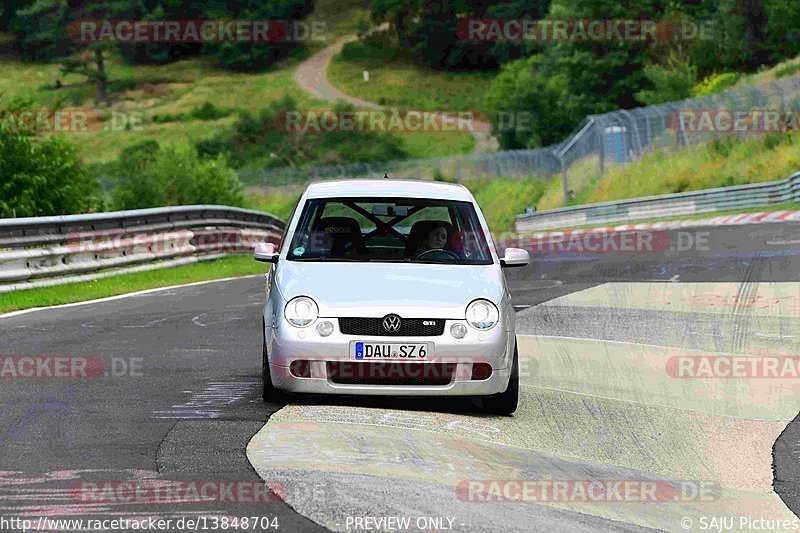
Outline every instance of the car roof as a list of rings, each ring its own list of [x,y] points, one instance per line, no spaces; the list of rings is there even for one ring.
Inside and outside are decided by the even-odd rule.
[[[435,199],[467,201],[475,201],[468,189],[464,185],[421,180],[377,179],[353,179],[351,180],[337,180],[312,183],[306,190],[306,198],[366,197],[397,197]]]

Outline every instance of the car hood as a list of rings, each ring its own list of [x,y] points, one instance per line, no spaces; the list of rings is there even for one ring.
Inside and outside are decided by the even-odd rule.
[[[309,296],[317,302],[321,317],[351,316],[356,317],[381,317],[393,312],[403,317],[462,319],[467,304],[477,298],[485,298],[499,305],[504,293],[503,275],[499,265],[461,265],[333,262],[311,262],[281,261],[276,274],[276,286],[286,300],[302,295]]]

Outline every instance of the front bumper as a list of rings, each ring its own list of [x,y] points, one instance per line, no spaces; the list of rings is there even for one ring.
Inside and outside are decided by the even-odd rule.
[[[269,362],[273,385],[282,390],[300,393],[335,394],[425,396],[437,395],[448,396],[492,395],[505,391],[509,381],[514,345],[514,331],[505,331],[502,323],[487,331],[478,331],[468,325],[466,337],[457,340],[449,332],[453,323],[467,324],[462,320],[446,320],[444,334],[437,336],[402,337],[345,335],[340,332],[337,318],[320,318],[308,328],[295,328],[281,320],[277,327],[267,329]],[[450,364],[454,371],[447,384],[399,384],[337,383],[334,376],[330,375],[327,362],[355,362],[352,345],[355,341],[379,343],[430,343],[433,347],[433,354],[425,363]],[[297,377],[289,370],[294,361],[309,361],[310,377]],[[493,370],[487,379],[472,379],[473,364],[489,364]],[[329,320],[335,328],[331,335],[322,338],[316,331],[316,324],[322,320]],[[403,361],[397,361],[397,366],[403,366]]]

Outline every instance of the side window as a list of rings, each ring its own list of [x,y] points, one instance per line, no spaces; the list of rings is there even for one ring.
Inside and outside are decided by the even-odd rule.
[[[481,226],[471,207],[466,205],[458,205],[456,213],[456,217],[460,229],[459,233],[458,244],[464,256],[468,258],[488,258],[490,257]]]
[[[311,239],[311,227],[315,219],[318,218],[317,214],[324,205],[316,200],[308,200],[303,210],[300,218],[297,223],[290,250],[303,250],[296,253],[292,251],[291,255],[301,256],[308,247]]]

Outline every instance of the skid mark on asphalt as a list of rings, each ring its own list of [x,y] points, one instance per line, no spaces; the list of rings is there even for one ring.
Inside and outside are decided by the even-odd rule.
[[[110,518],[119,517],[145,520],[150,517],[161,518],[201,515],[205,516],[224,515],[224,508],[215,508],[212,500],[205,502],[201,498],[176,506],[174,501],[169,504],[143,504],[131,496],[134,487],[162,486],[165,482],[157,472],[147,470],[82,469],[78,470],[63,470],[35,473],[12,471],[0,472],[0,512],[7,518],[11,516],[34,518],[43,517],[103,517]],[[94,490],[105,483],[114,488],[101,493]],[[198,505],[202,505],[204,509],[197,509]]]
[[[246,381],[242,382],[212,382],[206,385],[201,391],[191,392],[188,400],[165,409],[153,411],[151,416],[155,419],[175,419],[179,420],[196,419],[217,419],[224,415],[229,406],[256,396],[255,391],[260,385],[258,381]]]
[[[193,317],[191,321],[195,326],[202,327],[207,327],[211,325],[227,324],[228,323],[243,320],[247,320],[252,318],[252,315],[245,316],[237,315],[225,317],[219,320],[207,321],[207,317],[208,313],[203,313]]]
[[[800,317],[800,285],[796,282],[763,282],[756,284],[750,283],[751,289],[742,294],[741,290],[742,284],[734,282],[698,283],[608,283],[551,300],[541,305],[546,306],[612,307],[616,308],[688,312],[729,313],[733,311],[746,309],[756,316],[769,316]]]
[[[800,354],[800,316],[751,316],[747,318],[749,334],[741,343],[734,342],[735,330],[740,319],[727,313],[662,311],[656,310],[628,309],[550,305],[517,312],[517,334],[553,337],[602,340],[682,348],[687,350],[757,355]]]
[[[664,406],[706,414],[783,421],[791,420],[800,406],[796,379],[728,378],[676,377],[677,368],[686,360],[708,360],[721,355],[717,352],[709,352],[622,342],[552,337],[518,336],[520,347],[535,364],[527,365],[532,369],[530,382],[536,386],[622,400],[645,405]],[[526,367],[521,364],[521,373]]]

